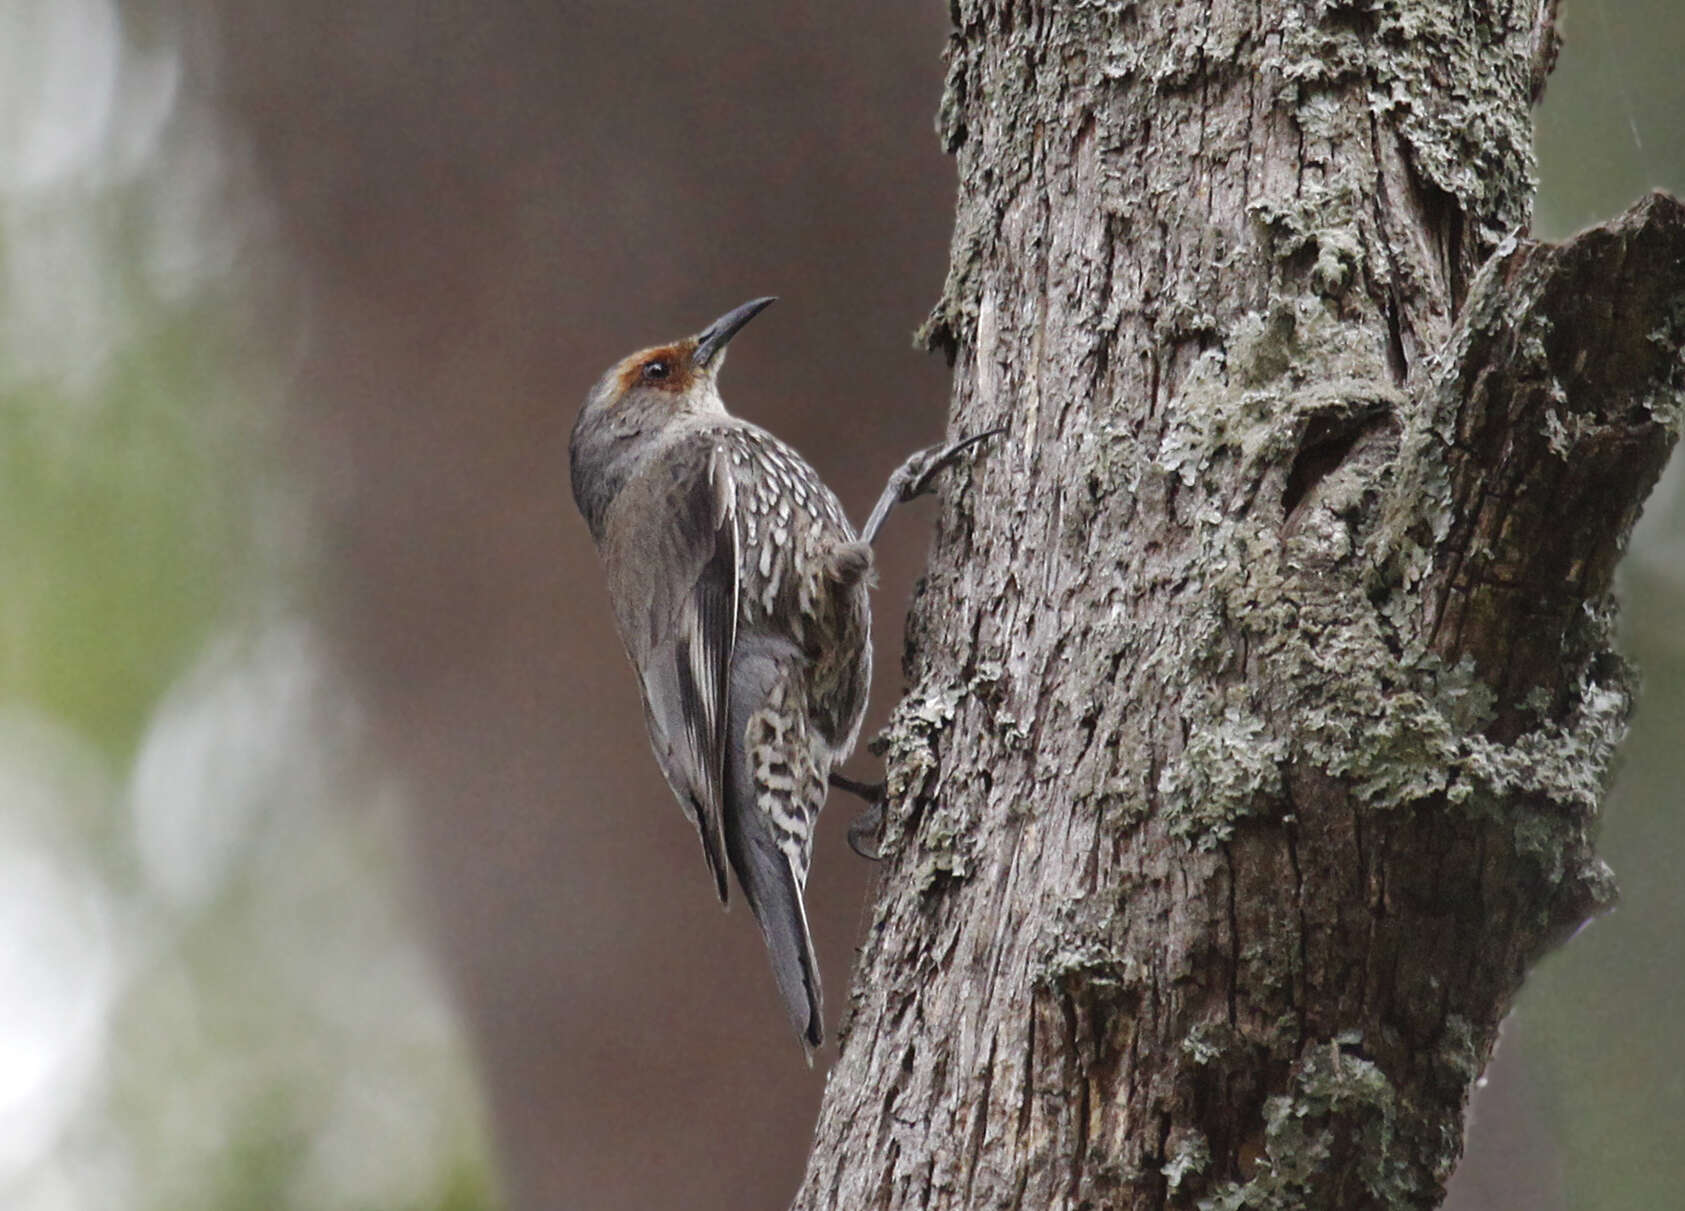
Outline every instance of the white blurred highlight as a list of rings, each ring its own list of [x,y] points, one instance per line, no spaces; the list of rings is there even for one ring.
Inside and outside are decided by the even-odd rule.
[[[136,763],[129,796],[136,844],[144,871],[163,899],[183,911],[199,909],[221,889],[267,815],[323,800],[328,778],[322,739],[312,733],[324,687],[302,626],[282,623],[251,639],[222,638],[166,697],[156,713]]]
[[[104,1027],[118,983],[109,896],[97,874],[85,864],[75,831],[89,824],[109,793],[98,756],[47,721],[15,711],[0,714],[0,1185],[43,1157],[89,1093],[104,1046]]]

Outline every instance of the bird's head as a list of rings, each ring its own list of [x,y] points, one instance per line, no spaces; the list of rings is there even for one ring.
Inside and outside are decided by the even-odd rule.
[[[725,413],[716,383],[731,337],[776,299],[767,297],[750,301],[730,311],[693,336],[630,354],[611,367],[590,391],[573,428],[569,449],[574,495],[594,534],[599,531],[604,513],[635,464],[636,459],[665,428],[681,417]]]

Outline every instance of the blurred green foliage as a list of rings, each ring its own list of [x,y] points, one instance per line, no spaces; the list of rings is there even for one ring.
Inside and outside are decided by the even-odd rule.
[[[251,239],[250,195],[215,144],[210,116],[182,94],[158,25],[136,49],[112,0],[33,0],[0,10],[0,866],[0,1204],[10,1211],[483,1210],[497,1205],[477,1094],[461,1033],[398,884],[404,843],[394,796],[357,758],[355,714],[335,691],[309,628],[293,611],[303,540],[268,429],[287,366],[262,339],[248,294],[266,251]]]
[[[49,381],[8,390],[0,411],[0,582],[7,586],[0,618],[0,682],[8,696],[23,698],[98,744],[115,761],[129,757],[154,704],[226,612],[248,516],[237,497],[241,451],[233,441],[215,442],[215,429],[228,423],[223,386],[205,364],[216,344],[206,340],[214,328],[192,313],[164,316],[159,331],[115,353],[95,398],[73,398]]]
[[[1562,0],[1559,23],[1565,45],[1537,114],[1537,146],[1540,168],[1540,189],[1535,210],[1535,231],[1546,238],[1559,238],[1619,213],[1645,193],[1658,187],[1685,196],[1685,69],[1685,7],[1676,0]]]

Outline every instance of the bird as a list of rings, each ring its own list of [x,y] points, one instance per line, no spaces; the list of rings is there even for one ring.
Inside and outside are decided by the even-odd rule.
[[[601,559],[617,629],[637,678],[650,742],[667,783],[696,831],[720,903],[729,904],[729,870],[760,926],[780,997],[809,1060],[823,1041],[821,980],[803,898],[818,816],[830,785],[862,795],[874,806],[850,832],[850,843],[867,858],[879,856],[863,838],[882,828],[881,788],[844,778],[833,770],[857,745],[872,672],[871,623],[872,544],[894,505],[925,493],[962,452],[1003,429],[916,452],[893,472],[862,531],[856,535],[835,495],[798,453],[765,429],[726,411],[717,386],[728,343],[776,299],[762,296],[729,311],[696,335],[631,353],[610,367],[591,388],[574,424],[569,446],[572,492]]]
[[[856,535],[836,497],[803,458],[769,431],[727,412],[717,386],[728,342],[775,299],[766,296],[736,307],[692,337],[635,352],[610,368],[589,392],[569,439],[572,491],[602,560],[616,626],[638,680],[650,741],[667,782],[696,831],[719,900],[729,904],[728,868],[761,928],[783,1004],[808,1056],[823,1041],[821,981],[803,898],[815,828],[833,767],[855,748],[866,707],[872,662],[868,592],[872,549]]]

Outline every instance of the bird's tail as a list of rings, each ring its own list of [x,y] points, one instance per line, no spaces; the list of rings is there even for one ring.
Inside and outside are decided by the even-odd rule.
[[[788,1014],[809,1055],[823,1040],[821,982],[802,897],[806,871],[805,844],[793,846],[792,822],[805,818],[807,838],[825,790],[824,773],[801,766],[808,753],[804,708],[783,696],[802,658],[792,643],[751,636],[739,645],[732,668],[730,754],[725,770],[727,808],[723,827],[728,858],[764,936],[778,989]],[[795,784],[797,799],[815,798],[810,808],[787,801],[783,809],[760,802],[762,788],[756,786],[749,733],[752,717],[780,702],[779,718],[767,724],[776,733],[761,737],[760,744],[773,746],[772,756],[758,749],[760,758],[782,768],[779,777]]]
[[[819,972],[799,883],[786,856],[773,845],[756,838],[750,841],[737,872],[764,937],[777,986],[791,1021],[809,1054],[823,1043],[822,994]]]

